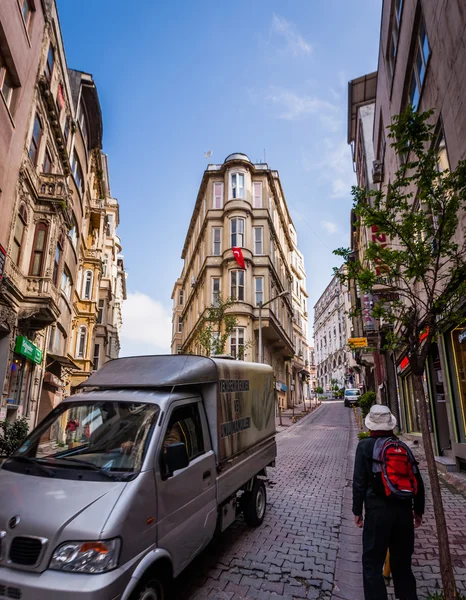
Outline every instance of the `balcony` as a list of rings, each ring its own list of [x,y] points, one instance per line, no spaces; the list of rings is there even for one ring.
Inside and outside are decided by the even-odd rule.
[[[264,344],[272,347],[274,352],[282,355],[287,358],[292,358],[294,355],[294,347],[291,339],[279,320],[271,308],[266,308],[262,310],[262,331]],[[254,315],[255,319],[254,328],[258,329],[259,325],[258,316],[258,309],[254,309]]]
[[[65,176],[61,174],[41,173],[38,180],[38,198],[41,200],[56,202],[63,202],[67,203],[68,199],[71,195],[70,191],[67,184]]]
[[[50,277],[24,277],[23,292],[24,299],[22,305],[23,307],[19,314],[19,319],[27,322],[27,327],[32,330],[39,330],[56,322],[60,315],[59,302],[60,294]]]
[[[49,120],[55,139],[61,163],[65,174],[67,175],[71,173],[71,169],[68,154],[66,148],[66,143],[59,121],[59,116],[53,96],[50,89],[50,81],[43,75],[39,80],[39,85],[45,105],[46,106]]]

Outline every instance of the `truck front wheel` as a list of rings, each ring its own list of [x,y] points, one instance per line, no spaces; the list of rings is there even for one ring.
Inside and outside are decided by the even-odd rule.
[[[140,586],[132,597],[132,600],[166,600],[166,596],[164,592],[164,588],[163,584],[156,579],[151,579]]]
[[[265,516],[267,499],[266,490],[264,482],[256,478],[251,491],[244,494],[243,512],[246,523],[251,526],[256,527],[262,524]]]

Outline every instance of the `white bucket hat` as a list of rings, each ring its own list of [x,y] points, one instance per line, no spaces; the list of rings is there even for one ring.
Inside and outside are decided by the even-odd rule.
[[[371,407],[369,414],[365,417],[365,424],[368,429],[372,431],[389,431],[393,430],[397,423],[396,419],[387,406],[378,404],[376,404]]]

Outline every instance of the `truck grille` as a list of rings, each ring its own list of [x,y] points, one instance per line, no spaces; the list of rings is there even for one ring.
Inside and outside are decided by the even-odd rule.
[[[43,544],[41,539],[29,537],[15,537],[12,542],[10,547],[9,560],[13,563],[26,566],[33,566],[37,564],[42,550]]]
[[[13,587],[8,587],[2,584],[0,584],[0,599],[7,598],[14,600],[20,600],[22,596],[21,590],[19,588]]]

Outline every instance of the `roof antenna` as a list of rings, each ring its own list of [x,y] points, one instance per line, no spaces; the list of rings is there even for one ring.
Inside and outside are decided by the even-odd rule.
[[[266,152],[264,147],[264,163],[268,162],[266,160]]]

